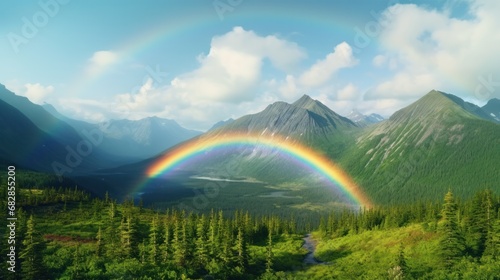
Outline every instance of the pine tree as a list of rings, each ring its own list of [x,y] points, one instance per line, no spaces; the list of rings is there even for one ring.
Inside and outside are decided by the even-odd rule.
[[[210,216],[209,227],[209,235],[208,239],[209,247],[209,252],[211,257],[216,257],[218,254],[218,244],[217,237],[218,229],[215,215],[212,209]]]
[[[245,240],[245,236],[241,227],[238,228],[238,233],[236,241],[237,253],[237,260],[238,264],[241,269],[241,271],[244,271],[248,265],[248,250],[247,241]]]
[[[141,197],[138,204],[139,212],[140,213],[142,213],[143,207],[144,209],[144,204],[142,196]]]
[[[125,217],[122,217],[119,228],[120,240],[120,255],[125,258],[129,256],[130,254],[130,247],[128,246],[130,237],[129,237],[126,225],[126,221]]]
[[[16,244],[18,244],[17,248],[18,252],[22,252],[24,248],[23,241],[25,238],[27,230],[27,222],[29,218],[27,215],[26,211],[23,210],[23,208],[19,208],[16,214],[17,215],[16,232],[17,230],[16,237]],[[20,268],[21,266],[21,262],[22,262],[21,258],[16,258],[16,268]],[[10,231],[6,231],[7,235]],[[4,247],[7,248],[7,246]]]
[[[487,236],[485,249],[482,257],[482,261],[485,262],[488,260],[496,261],[500,261],[500,217],[494,221],[491,229],[488,233],[488,236]]]
[[[138,245],[139,262],[140,261],[143,265],[146,261],[146,247],[147,249],[144,239],[143,242]]]
[[[218,213],[217,230],[216,240],[215,245],[219,248],[222,243],[222,241],[224,237],[224,222],[223,213],[221,209]]]
[[[171,232],[170,221],[168,220],[166,220],[164,224],[164,236],[163,243],[160,248],[161,248],[162,253],[161,255],[164,262],[166,262],[170,259],[171,241]]]
[[[253,230],[253,226],[252,219],[248,211],[247,211],[245,215],[244,222],[244,227],[245,239],[250,243],[252,242]]]
[[[112,200],[109,207],[107,220],[106,224],[106,234],[105,238],[107,246],[106,247],[106,252],[108,257],[112,258],[116,256],[118,244],[119,242],[119,234],[118,230],[117,223],[115,220],[116,215],[117,217],[116,205]]]
[[[83,263],[83,259],[80,253],[80,245],[78,244],[75,249],[75,251],[73,255],[73,260],[71,270],[71,279],[75,279],[76,280],[81,279],[85,279],[85,268]]]
[[[104,255],[104,251],[105,245],[104,241],[102,237],[102,234],[101,227],[99,226],[96,238],[97,239],[96,250],[96,255],[97,257],[101,257]]]
[[[186,260],[186,248],[185,244],[186,228],[186,222],[184,218],[180,222],[178,218],[175,221],[173,233],[173,238],[172,242],[174,262],[179,266],[183,266],[185,264]]]
[[[158,259],[158,254],[159,250],[158,245],[158,231],[159,233],[157,219],[155,216],[152,220],[150,229],[149,238],[149,259],[150,263],[155,264],[157,263]]]
[[[222,226],[222,230],[220,231],[221,235],[222,243],[222,249],[220,253],[220,258],[221,258],[223,262],[225,267],[230,267],[232,262],[233,255],[232,252],[233,240],[233,236],[230,228],[229,221],[223,221]]]
[[[273,263],[273,256],[272,245],[273,247],[272,238],[272,233],[271,229],[269,229],[268,234],[267,252],[266,261],[266,272],[268,273],[270,273],[274,270],[272,269]]]
[[[322,216],[320,220],[319,231],[319,232],[322,237],[326,237],[327,233],[327,225],[323,216]]]
[[[202,215],[198,223],[197,227],[196,236],[197,234],[196,245],[196,249],[195,253],[196,259],[198,263],[201,267],[205,267],[208,263],[208,254],[209,254],[207,230],[206,223],[206,219],[204,215]]]
[[[137,256],[138,252],[138,247],[136,235],[136,227],[135,222],[132,217],[123,218],[120,225],[121,247],[121,253],[122,257],[127,258]]]
[[[467,242],[470,246],[473,256],[480,257],[483,253],[488,233],[491,229],[491,213],[492,209],[491,192],[484,191],[476,194],[473,199],[471,207],[469,222],[467,226],[468,234],[468,242]]]
[[[34,220],[32,215],[27,222],[26,227],[26,233],[23,243],[24,248],[21,252],[20,257],[22,260],[21,266],[23,279],[46,279],[45,269],[43,263],[43,251],[45,248],[45,243],[42,237],[36,230]]]
[[[195,255],[196,243],[195,245],[196,238],[198,216],[193,213],[190,213],[185,221],[186,221],[184,234],[183,237],[184,242],[185,246],[185,253],[187,258],[190,259]]]
[[[138,237],[138,229],[137,231],[138,225],[138,219],[134,216],[130,216],[127,220],[127,229],[129,233],[130,239],[130,251],[131,257],[135,257],[139,254],[138,247],[139,242]]]
[[[446,268],[451,268],[455,263],[463,254],[465,247],[463,238],[458,228],[457,217],[457,205],[451,191],[447,191],[449,192],[445,195],[442,213],[442,223],[440,231],[443,235],[440,241],[440,253],[443,263]]]

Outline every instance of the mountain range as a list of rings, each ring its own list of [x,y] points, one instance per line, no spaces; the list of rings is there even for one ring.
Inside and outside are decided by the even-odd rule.
[[[346,116],[348,118],[361,127],[367,126],[371,124],[377,123],[383,121],[385,118],[379,114],[373,113],[369,115],[365,115],[359,112],[358,110],[354,109]]]
[[[178,143],[200,134],[201,132],[182,128],[176,121],[154,117],[137,120],[112,120],[108,122],[95,124],[69,118],[61,114],[51,104],[38,105],[31,102],[25,97],[19,96],[8,90],[0,83],[0,99],[3,108],[13,107],[2,111],[7,126],[10,119],[10,126],[14,126],[17,121],[23,121],[23,133],[31,133],[39,138],[62,146],[62,156],[37,156],[35,161],[31,161],[25,166],[38,170],[47,171],[56,157],[60,162],[65,163],[67,154],[72,152],[67,150],[77,151],[78,146],[88,142],[89,135],[93,135],[96,139],[101,138],[96,145],[92,143],[92,152],[85,156],[85,164],[73,168],[79,173],[106,168],[114,167],[151,157]],[[17,141],[9,142],[12,149],[2,149],[8,151],[23,150],[26,146]],[[19,158],[13,157],[14,162],[19,162]],[[7,127],[4,127],[3,134],[7,133]],[[34,151],[38,147],[32,147]],[[59,154],[54,152],[53,155]]]
[[[458,195],[466,196],[481,188],[498,188],[500,177],[498,170],[498,161],[500,157],[500,126],[479,107],[468,104],[456,96],[437,91],[432,91],[414,103],[394,113],[388,120],[372,126],[358,134],[353,145],[339,159],[343,166],[364,186],[371,197],[380,202],[393,202],[409,200],[408,198],[428,200],[449,188],[453,189]]]
[[[153,117],[135,121],[127,120],[113,120],[107,123],[93,124],[67,118],[50,105],[38,106],[0,86],[0,130],[2,134],[0,157],[3,162],[14,162],[31,169],[50,172],[53,161],[67,162],[69,147],[76,150],[89,133],[102,136],[102,140],[78,167],[80,173],[66,174],[77,178],[81,184],[91,184],[94,192],[102,194],[107,188],[117,195],[128,187],[123,185],[132,181],[165,153],[169,153],[184,141],[202,141],[219,138],[232,133],[239,133],[269,137],[276,135],[308,146],[336,162],[345,169],[375,203],[398,203],[416,200],[431,200],[451,187],[458,196],[468,196],[480,188],[497,188],[500,177],[498,170],[500,135],[500,101],[494,98],[481,108],[454,95],[432,90],[414,103],[396,112],[387,120],[376,114],[367,116],[355,111],[346,117],[339,115],[320,102],[305,95],[294,103],[278,102],[269,105],[261,112],[217,123],[205,133],[184,129],[174,121]],[[190,174],[243,178],[272,183],[280,183],[293,181],[308,182],[311,178],[306,170],[301,170],[290,164],[275,151],[258,147],[242,147],[236,149],[219,151],[181,168]],[[240,164],[236,174],[223,174],[220,170],[228,170],[236,161]],[[105,174],[127,174],[103,179]],[[120,176],[120,184],[112,180]]]
[[[117,120],[112,120],[95,124],[69,118],[59,113],[51,104],[44,104],[43,108],[57,118],[69,124],[78,132],[87,131],[96,129],[102,132],[104,139],[101,148],[111,154],[117,156],[126,155],[138,160],[149,158],[181,142],[201,134],[201,131],[190,130],[182,127],[174,120],[166,119],[155,117],[149,117],[138,120],[129,120],[125,119]]]
[[[483,188],[497,188],[500,177],[497,164],[500,159],[500,126],[486,110],[451,94],[432,90],[414,103],[394,113],[389,119],[369,124],[340,116],[318,101],[305,95],[292,104],[277,102],[270,105],[260,113],[245,116],[211,130],[191,141],[210,141],[235,132],[252,135],[272,136],[276,135],[311,146],[340,164],[376,203],[400,203],[404,201],[431,200],[451,188],[460,196],[466,197]],[[206,158],[184,167],[184,171],[215,177],[228,176],[220,170],[235,170],[231,167],[237,161],[239,173],[232,176],[272,182],[278,182],[303,180],[312,182],[306,170],[301,170],[288,163],[275,151],[270,151],[257,146],[236,149],[229,151],[219,151],[215,154],[207,154]],[[159,158],[143,162],[144,168]],[[493,99],[486,108],[495,108]]]

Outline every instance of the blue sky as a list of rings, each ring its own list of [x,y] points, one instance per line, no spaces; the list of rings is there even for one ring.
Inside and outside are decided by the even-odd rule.
[[[378,113],[387,116],[433,89],[444,90],[480,104],[494,97],[500,97],[500,70],[498,66],[499,25],[500,4],[493,0],[409,1],[287,1],[257,0],[175,1],[95,1],[42,0],[28,2],[3,1],[0,5],[0,84],[38,104],[49,103],[68,116],[94,122],[115,118],[137,119],[155,115],[176,120],[185,127],[204,130],[220,120],[260,111],[272,102],[280,100],[292,102],[305,93],[323,102],[337,112],[344,115],[354,108],[364,113]]]

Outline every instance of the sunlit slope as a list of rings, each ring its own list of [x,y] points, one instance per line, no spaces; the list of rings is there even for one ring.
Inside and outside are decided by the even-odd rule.
[[[356,139],[356,143],[349,148],[342,157],[342,163],[375,201],[382,203],[398,203],[423,199],[432,200],[449,187],[459,196],[467,196],[479,189],[488,188],[496,188],[495,184],[500,181],[499,163],[500,159],[500,125],[494,123],[466,110],[459,102],[459,98],[436,91],[431,91],[415,103],[394,113],[388,120],[367,129]]]

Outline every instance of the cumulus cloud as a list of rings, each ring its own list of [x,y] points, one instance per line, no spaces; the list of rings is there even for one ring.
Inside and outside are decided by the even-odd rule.
[[[86,69],[86,74],[89,75],[95,75],[106,67],[113,64],[118,61],[119,57],[117,53],[112,51],[106,50],[101,50],[103,51],[98,51],[94,52],[88,61],[88,63]]]
[[[380,68],[387,68],[391,70],[393,70],[397,69],[398,66],[397,59],[387,56],[389,55],[384,55],[378,54],[380,55],[376,55],[372,60],[372,63],[375,67]]]
[[[340,100],[357,100],[357,99],[360,95],[361,92],[360,91],[356,86],[351,83],[349,83],[344,87],[337,91],[337,99]]]
[[[273,98],[267,89],[279,87],[282,83],[275,80],[266,82],[262,80],[263,63],[267,60],[274,69],[285,74],[295,69],[299,63],[307,57],[306,52],[295,43],[280,38],[274,35],[262,36],[241,27],[235,27],[229,32],[212,38],[208,54],[202,54],[197,57],[199,65],[195,70],[173,77],[167,85],[157,85],[152,77],[137,89],[131,92],[119,94],[111,101],[113,113],[127,118],[134,119],[152,115],[179,120],[182,125],[191,128],[201,129],[209,127],[217,121],[231,117],[238,117],[246,113],[265,108],[270,100],[276,99],[276,91]],[[283,92],[293,95],[294,88],[283,89]],[[293,87],[293,77],[289,76],[290,87]]]
[[[436,87],[443,90],[453,89],[460,90],[463,97],[480,98],[485,99],[500,96],[500,88],[489,91],[489,95],[478,96],[478,90],[481,86],[481,79],[492,76],[494,81],[500,81],[500,69],[497,62],[498,52],[497,47],[500,43],[500,34],[497,29],[500,24],[500,5],[498,1],[490,0],[476,0],[470,2],[467,18],[460,18],[452,17],[447,9],[442,10],[430,9],[412,4],[398,4],[388,9],[384,15],[384,28],[380,35],[380,42],[384,50],[396,58],[400,67],[393,77],[377,86],[369,96],[371,98],[394,96],[398,93],[403,98],[411,97]],[[381,58],[374,58],[374,63],[382,64]],[[390,12],[397,9],[397,13]]]
[[[46,86],[44,86],[39,83],[27,83],[22,86],[23,87],[17,88],[16,88],[15,92],[20,95],[27,97],[31,102],[38,104],[43,104],[46,100],[50,93],[54,92],[54,88],[52,85]]]
[[[335,73],[341,69],[354,66],[357,62],[353,55],[351,46],[347,42],[342,42],[334,48],[333,52],[328,54],[323,60],[319,60],[301,75],[299,79],[301,84],[305,86],[312,87],[321,86],[328,82]]]
[[[305,50],[295,43],[270,34],[263,36],[241,27],[236,27],[226,33],[212,38],[208,53],[199,55],[196,59],[200,63],[195,69],[172,78],[166,83],[159,83],[152,75],[134,89],[116,95],[108,100],[103,100],[97,104],[81,99],[67,99],[61,104],[66,112],[80,115],[79,118],[91,121],[100,121],[104,114],[109,118],[122,119],[138,119],[154,115],[177,120],[182,125],[189,128],[204,130],[216,122],[231,117],[236,118],[246,114],[259,112],[271,103],[280,100],[292,102],[305,93],[315,96],[323,96],[332,102],[341,102],[348,103],[351,98],[359,98],[360,90],[352,84],[335,86],[335,75],[342,69],[354,66],[357,62],[349,45],[344,42],[335,46],[332,52],[305,69],[302,64],[307,56]],[[115,62],[116,54],[108,51],[96,52],[90,61],[90,65],[95,65],[95,69],[100,69]],[[273,79],[265,80],[263,74],[264,62],[277,74]]]
[[[147,113],[152,114],[160,112],[165,107],[162,104],[162,93],[160,89],[155,88],[153,79],[150,76],[135,92],[125,93],[116,95],[113,101],[113,112],[122,116],[121,118],[135,119]]]
[[[443,83],[440,81],[433,75],[429,73],[414,73],[402,72],[397,74],[387,81],[381,83],[366,92],[364,96],[366,100],[370,100],[384,98],[395,98],[405,100],[420,97],[427,92],[433,89],[440,89],[444,87]]]
[[[235,103],[252,100],[256,95],[255,88],[259,85],[263,60],[268,59],[275,68],[284,71],[291,69],[301,60],[306,57],[305,53],[297,44],[279,38],[275,36],[260,36],[253,32],[245,30],[241,27],[235,27],[233,30],[221,36],[217,36],[212,39],[210,50],[206,56],[199,56],[200,66],[193,71],[174,78],[171,82],[171,90],[187,99]]]
[[[380,67],[384,66],[387,60],[387,57],[383,55],[378,55],[374,57],[372,61],[373,65],[377,66],[375,67]]]
[[[57,104],[54,104],[61,113],[67,116],[72,118],[84,120],[89,122],[96,123],[104,121],[115,116],[110,110],[109,104],[99,101],[91,99],[77,98],[62,98],[57,100]]]
[[[299,97],[302,93],[301,94],[302,91],[297,83],[297,82],[296,78],[292,75],[287,75],[283,82],[280,85],[278,90],[282,97],[283,97],[287,100],[293,99]]]

